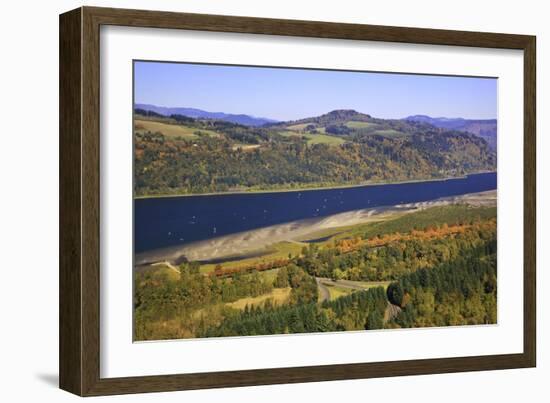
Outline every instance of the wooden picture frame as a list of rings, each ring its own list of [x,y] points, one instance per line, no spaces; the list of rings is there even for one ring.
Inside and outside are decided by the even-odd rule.
[[[78,395],[86,396],[290,383],[471,371],[534,367],[536,363],[536,289],[535,285],[536,253],[536,150],[535,146],[536,98],[536,42],[534,36],[348,24],[134,10],[83,7],[60,15],[60,295],[60,388]],[[100,224],[99,119],[100,29],[102,25],[160,28],[325,38],[524,50],[524,239],[524,304],[523,353],[498,355],[283,368],[116,378],[100,378],[100,343],[99,270]]]

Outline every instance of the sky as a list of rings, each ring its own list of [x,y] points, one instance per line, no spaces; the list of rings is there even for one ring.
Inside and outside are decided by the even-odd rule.
[[[399,118],[419,114],[435,117],[460,117],[470,119],[497,119],[497,79],[464,77],[362,72],[212,65],[136,61],[134,65],[134,102],[170,107],[190,107],[208,111],[250,115],[284,121],[316,116],[338,109],[352,109],[379,118]]]

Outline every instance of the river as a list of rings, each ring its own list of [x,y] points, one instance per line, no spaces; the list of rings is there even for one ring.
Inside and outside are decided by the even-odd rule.
[[[464,178],[394,184],[360,186],[356,187],[285,192],[228,194],[136,199],[134,203],[134,252],[139,253],[167,247],[176,246],[284,223],[311,218],[322,217],[355,210],[400,204],[421,202],[446,197],[497,189],[497,173],[471,174]]]

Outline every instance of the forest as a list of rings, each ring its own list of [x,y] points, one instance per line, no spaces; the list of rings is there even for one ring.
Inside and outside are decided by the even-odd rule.
[[[199,262],[184,262],[177,267],[150,266],[137,271],[134,280],[134,339],[139,341],[196,337],[211,337],[424,327],[496,323],[497,274],[496,241],[496,207],[459,205],[430,208],[368,224],[354,226],[318,242],[303,243],[301,249],[270,265],[258,258],[257,265],[239,266],[238,262],[208,270]]]
[[[365,114],[346,110],[334,111],[319,117],[258,127],[250,127],[219,120],[195,119],[180,115],[162,116],[153,112],[136,109],[134,113],[134,194],[140,196],[293,189],[454,177],[481,171],[494,171],[496,167],[496,155],[482,138],[465,132],[441,129],[422,122],[377,119]]]

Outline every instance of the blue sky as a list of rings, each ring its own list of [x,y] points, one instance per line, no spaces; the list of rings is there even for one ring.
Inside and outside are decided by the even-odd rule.
[[[134,69],[135,102],[171,107],[190,107],[215,112],[243,114],[280,120],[291,120],[320,115],[335,109],[353,109],[380,118],[402,118],[410,115],[421,114],[437,117],[460,117],[474,119],[488,119],[497,117],[497,80],[489,78],[458,77],[333,71],[189,64],[181,63],[135,62]]]

